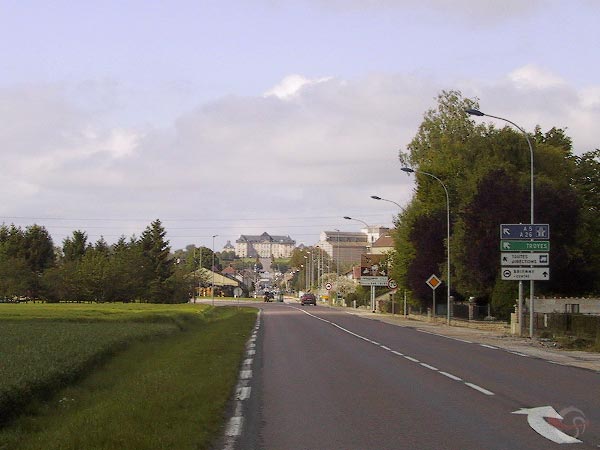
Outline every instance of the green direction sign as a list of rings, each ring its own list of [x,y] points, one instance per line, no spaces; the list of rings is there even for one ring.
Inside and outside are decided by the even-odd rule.
[[[533,241],[511,240],[500,240],[501,251],[506,252],[524,251],[541,252],[548,252],[550,249],[550,241]]]

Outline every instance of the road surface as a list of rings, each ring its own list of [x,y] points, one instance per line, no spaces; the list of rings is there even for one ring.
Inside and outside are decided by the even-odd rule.
[[[228,426],[225,449],[461,449],[503,449],[600,448],[600,374],[589,370],[563,366],[494,347],[422,332],[413,327],[403,327],[357,317],[336,309],[288,304],[260,304],[262,310],[257,330],[250,344],[241,382],[245,393],[231,410],[234,417]]]

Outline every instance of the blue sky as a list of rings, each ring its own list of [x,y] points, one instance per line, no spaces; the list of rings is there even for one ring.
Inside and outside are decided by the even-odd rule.
[[[0,136],[3,221],[24,226],[36,222],[48,227],[57,244],[75,229],[85,229],[93,241],[103,234],[110,243],[121,234],[138,234],[154,217],[163,219],[174,249],[190,244],[209,245],[213,234],[219,234],[218,246],[243,234],[288,234],[299,242],[314,244],[321,229],[356,229],[358,225],[339,218],[349,214],[372,224],[391,225],[394,209],[368,197],[375,194],[405,203],[411,196],[414,181],[400,172],[396,152],[411,140],[425,111],[435,105],[435,96],[443,89],[459,89],[468,97],[478,97],[483,110],[512,119],[526,129],[566,127],[578,154],[599,147],[595,129],[600,117],[600,84],[597,57],[600,40],[600,2],[592,0],[470,1],[414,0],[196,1],[0,2]]]

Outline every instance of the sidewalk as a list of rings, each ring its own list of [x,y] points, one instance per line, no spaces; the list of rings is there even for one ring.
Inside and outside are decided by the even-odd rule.
[[[565,350],[555,348],[549,343],[535,339],[513,336],[505,332],[483,330],[458,326],[449,326],[444,322],[429,322],[406,318],[401,315],[395,315],[380,313],[373,313],[369,311],[350,308],[336,308],[350,314],[399,326],[408,327],[443,336],[465,340],[475,343],[489,345],[510,351],[564,365],[582,368],[598,372],[600,375],[600,353]]]

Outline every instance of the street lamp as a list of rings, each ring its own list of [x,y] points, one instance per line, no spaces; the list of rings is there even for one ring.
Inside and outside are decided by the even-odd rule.
[[[450,270],[450,208],[449,195],[446,187],[442,181],[439,178],[432,174],[427,172],[421,171],[406,167],[403,167],[401,170],[407,173],[420,173],[431,177],[438,181],[443,188],[446,196],[447,210],[447,324],[450,325],[451,298],[450,291],[451,293]],[[435,316],[435,311],[433,313]]]
[[[374,195],[371,196],[372,199],[384,201],[392,203],[399,207],[402,210],[404,210],[404,207],[403,207],[398,203],[392,200],[387,199]]]
[[[529,147],[530,155],[530,224],[534,225],[534,155],[532,143],[526,131],[521,127],[509,119],[484,113],[476,109],[467,109],[464,111],[470,115],[481,117],[488,117],[504,121],[512,125],[520,131],[524,135]],[[533,338],[534,302],[534,281],[530,279],[530,338]],[[522,280],[519,283],[519,326],[520,334],[522,334],[522,301],[523,297]]]
[[[214,247],[215,247],[214,243],[215,239],[218,235],[213,235],[212,238],[212,283],[211,287],[212,295],[212,306],[214,306],[215,297],[214,294],[214,290],[215,270],[215,256]]]

